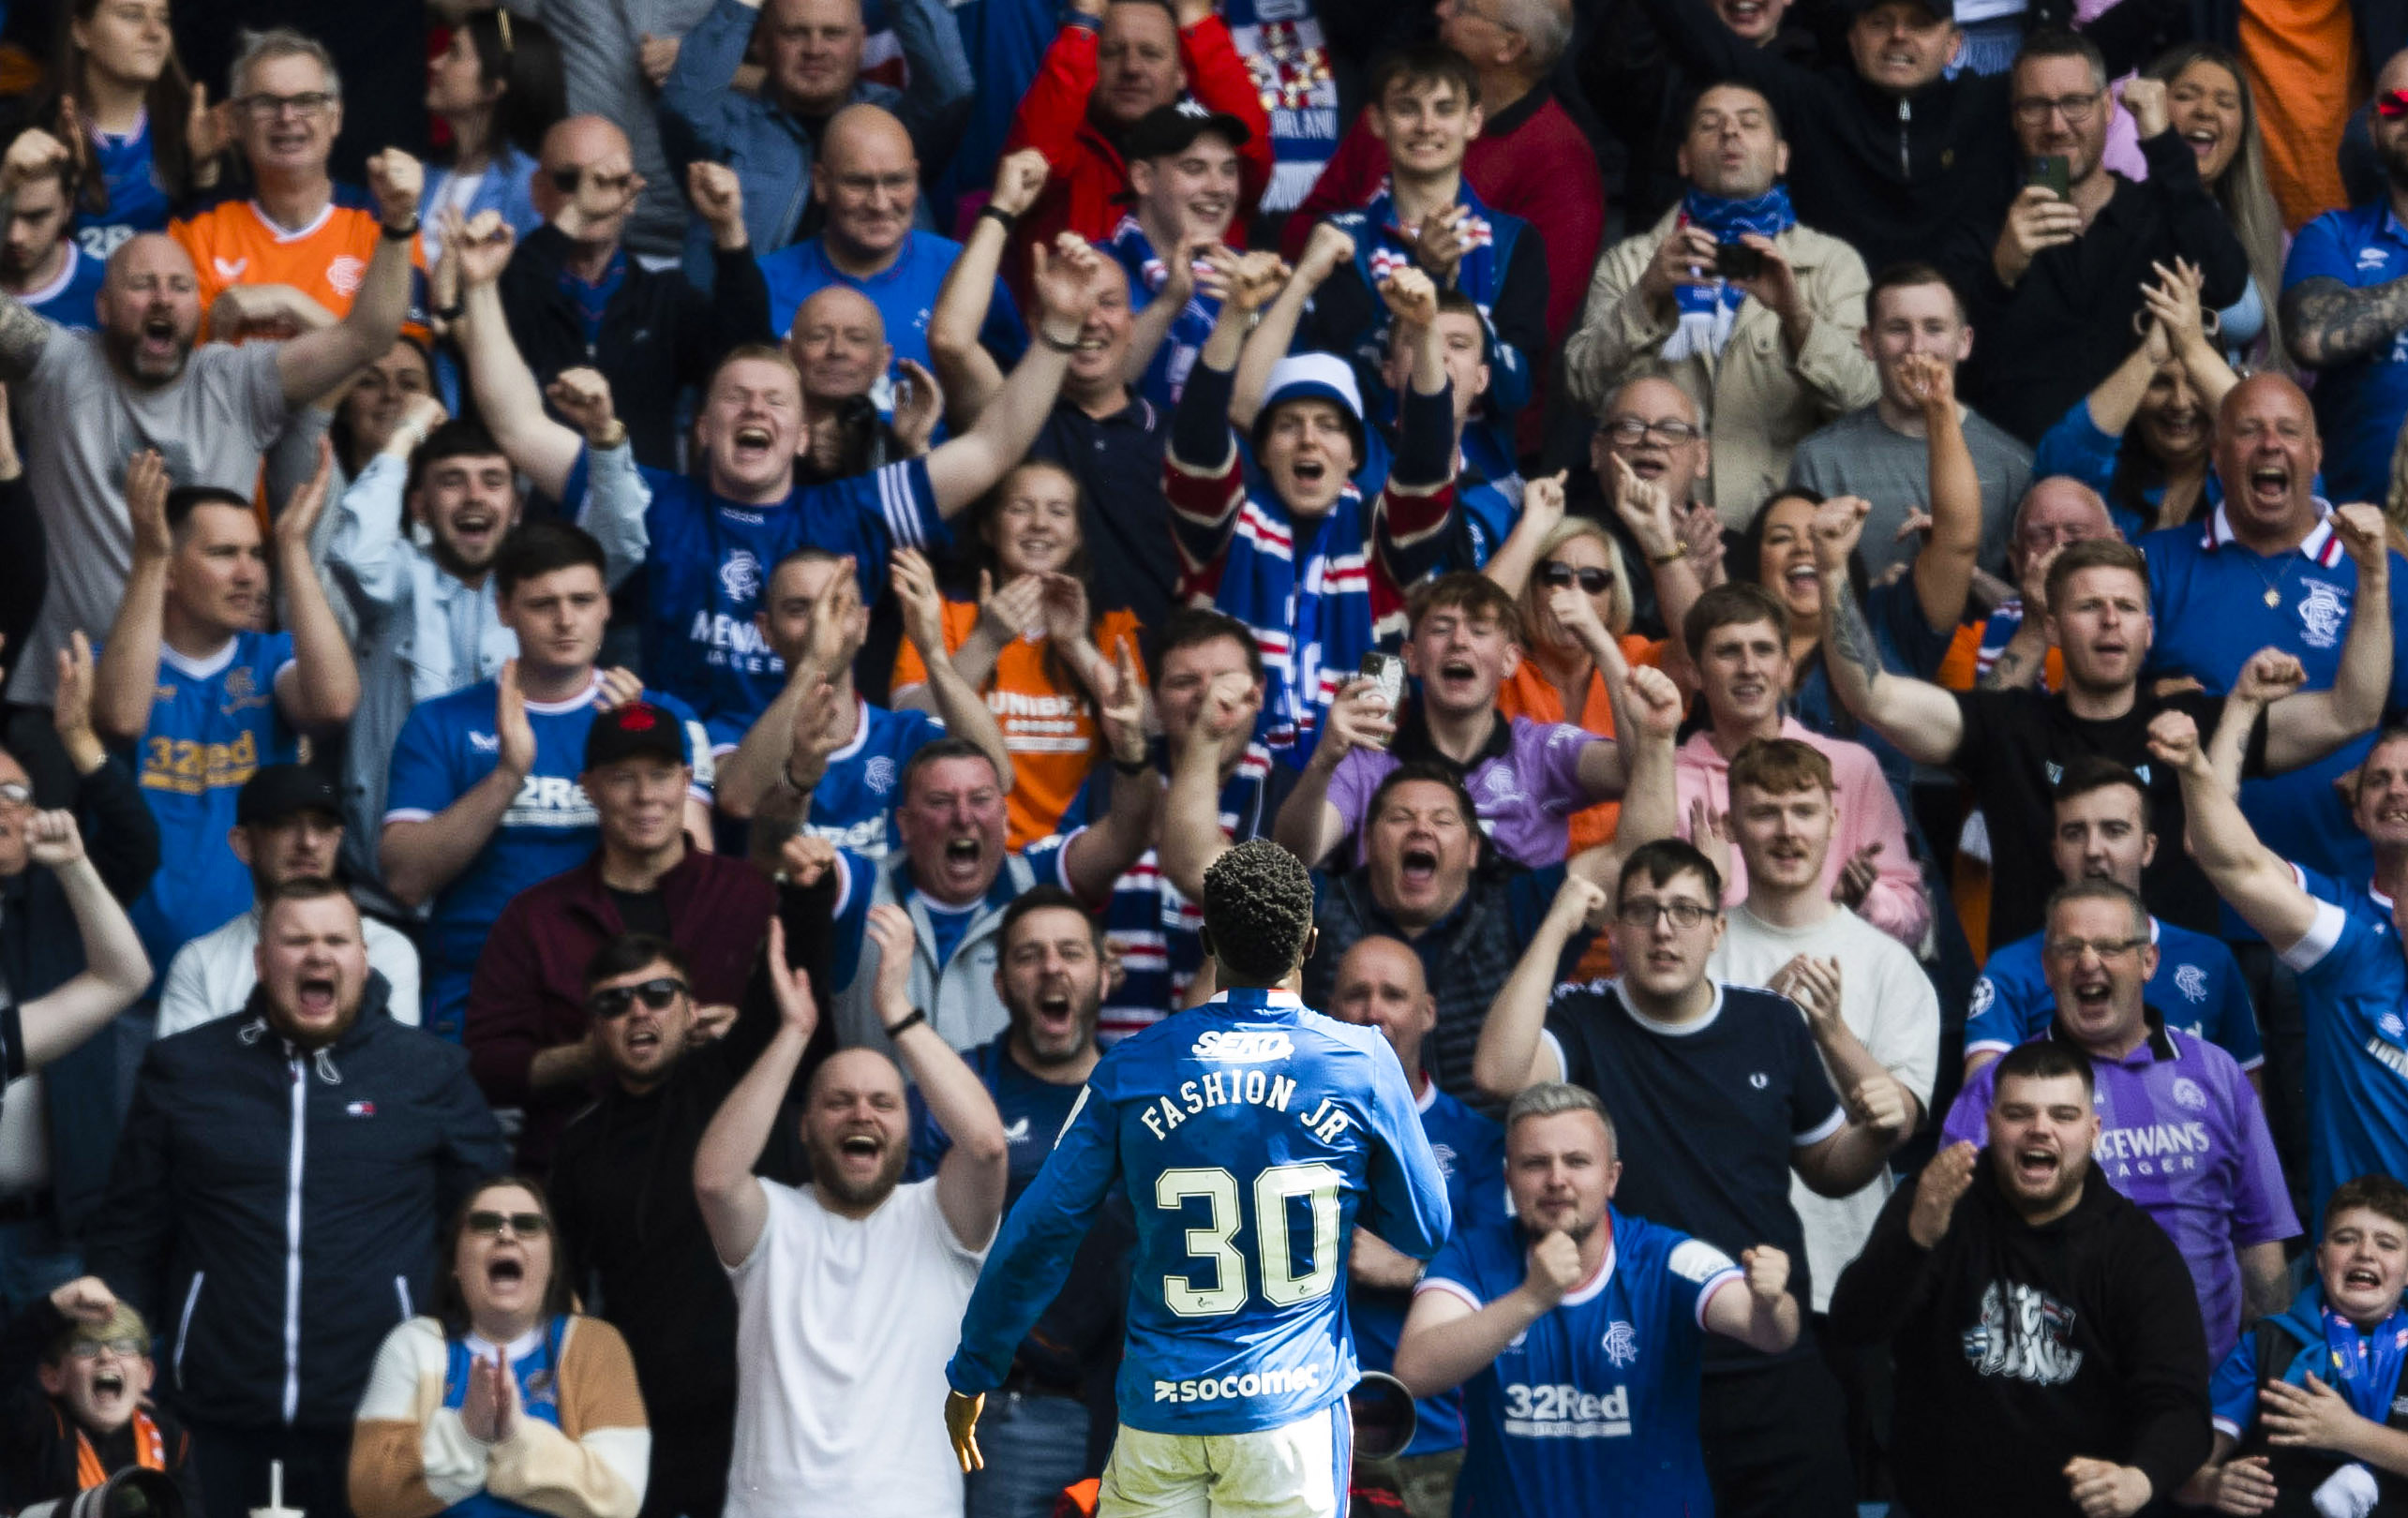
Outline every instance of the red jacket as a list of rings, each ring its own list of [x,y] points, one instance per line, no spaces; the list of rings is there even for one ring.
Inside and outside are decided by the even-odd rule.
[[[1594,150],[1544,83],[1484,124],[1482,134],[1469,144],[1462,174],[1483,203],[1528,221],[1546,247],[1550,288],[1546,320],[1550,344],[1560,347],[1578,317],[1598,256],[1606,217],[1605,189]],[[1282,240],[1286,257],[1299,257],[1313,226],[1333,212],[1361,209],[1380,191],[1389,169],[1386,151],[1358,114],[1316,183],[1287,224]]]
[[[1005,145],[1006,154],[1033,146],[1046,156],[1051,173],[1041,195],[1021,219],[1008,272],[1016,294],[1027,306],[1028,246],[1069,230],[1099,245],[1108,238],[1124,214],[1129,174],[1118,148],[1089,115],[1088,103],[1098,81],[1098,33],[1085,25],[1063,25],[1044,57],[1035,80],[1022,99]],[[1234,115],[1249,126],[1249,138],[1240,150],[1241,201],[1233,228],[1241,234],[1269,180],[1273,157],[1269,118],[1251,70],[1235,48],[1226,24],[1219,16],[1209,16],[1181,33],[1182,60],[1191,97],[1208,109]]]
[[[605,943],[625,930],[616,903],[602,884],[599,851],[589,862],[527,888],[508,903],[486,938],[473,977],[463,1035],[474,1078],[492,1105],[525,1109],[516,1156],[521,1170],[546,1174],[560,1128],[593,1096],[580,1085],[531,1092],[531,1066],[537,1052],[583,1039],[589,1028],[583,980],[586,966]],[[674,943],[690,961],[692,999],[696,1005],[740,1003],[776,900],[775,886],[746,862],[691,850],[661,881]]]

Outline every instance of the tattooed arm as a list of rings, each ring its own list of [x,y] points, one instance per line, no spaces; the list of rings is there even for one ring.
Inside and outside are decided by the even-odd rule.
[[[0,381],[17,384],[30,376],[53,328],[49,321],[11,296],[0,291]]]
[[[2049,646],[2042,618],[2027,615],[1987,672],[1976,680],[1978,690],[2012,690],[2034,686],[2043,669]]]
[[[1939,687],[1885,670],[1877,638],[1850,586],[1847,564],[1869,506],[1862,499],[1841,496],[1819,508],[1813,528],[1820,581],[1826,590],[1823,638],[1826,666],[1833,689],[1847,707],[1917,762],[1939,765],[1951,762],[1963,739],[1962,718],[1954,696]]]
[[[2282,292],[2279,304],[2283,334],[2293,358],[2303,366],[2323,368],[2367,357],[2408,326],[2408,277],[2361,289],[2351,289],[2333,277],[2312,277]]]

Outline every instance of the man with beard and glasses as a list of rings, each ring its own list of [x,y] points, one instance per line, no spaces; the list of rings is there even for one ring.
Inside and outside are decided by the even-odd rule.
[[[727,1275],[713,1254],[692,1183],[695,1153],[712,1115],[778,1028],[779,1012],[767,973],[753,973],[731,1022],[711,1031],[695,1004],[687,960],[674,944],[642,932],[608,940],[583,969],[583,998],[596,1078],[591,1103],[561,1128],[547,1184],[570,1280],[627,1339],[656,1443],[645,1496],[644,1518],[717,1518],[725,1500],[737,1399],[737,1303]],[[777,910],[788,967],[824,980],[828,914],[834,898],[833,848],[820,840],[795,840],[786,844]],[[808,1176],[798,1123],[780,1121],[755,1172],[789,1183]]]
[[[2287,348],[2296,363],[2317,371],[2315,410],[2323,430],[2333,440],[2326,482],[2337,499],[2383,500],[2388,493],[2395,439],[2408,412],[2408,52],[2398,52],[2380,65],[2368,127],[2388,180],[2384,196],[2365,205],[2326,212],[2298,230],[2284,264],[2279,309]]]
[[[703,1133],[692,1182],[710,1240],[736,1289],[739,1325],[735,1443],[727,1478],[726,1518],[757,1518],[800,1511],[876,1513],[891,1518],[960,1518],[965,1486],[935,1413],[943,1394],[945,1357],[1002,1213],[1010,1178],[1010,1141],[992,1097],[911,997],[914,926],[903,908],[884,903],[871,910],[864,930],[880,951],[875,1011],[891,1057],[875,1049],[846,1048],[821,1062],[807,1080],[800,1129],[813,1180],[800,1188],[761,1180],[753,1172],[819,1019],[810,983],[786,967],[783,927],[771,927],[767,970],[781,1015],[777,1030]],[[912,1128],[905,1072],[952,1145],[932,1179],[904,1184]]]
[[[1458,1511],[1559,1513],[1592,1511],[1603,1493],[1611,1508],[1629,1512],[1713,1511],[1701,1440],[1702,1346],[1711,1333],[1771,1355],[1788,1349],[1800,1333],[1799,1302],[1788,1290],[1789,1255],[1764,1243],[1730,1255],[1683,1231],[1611,1207],[1623,1172],[1614,1123],[1593,1091],[1551,1082],[1520,1092],[1505,1114],[1504,1159],[1511,1211],[1461,1227],[1417,1283],[1397,1358],[1398,1377],[1422,1395],[1463,1386],[1467,1452],[1458,1487]]]
[[[1790,1261],[1785,1281],[1802,1301],[1813,1301],[1812,1262],[1792,1197],[1793,1176],[1823,1198],[1849,1198],[1873,1182],[1909,1132],[1914,1105],[1904,1086],[1884,1070],[1842,1064],[1837,1092],[1806,1019],[1787,997],[1714,980],[1708,969],[1726,931],[1720,870],[1687,842],[1663,838],[1627,853],[1612,891],[1579,875],[1567,879],[1488,1013],[1474,1054],[1474,1078],[1486,1096],[1507,1101],[1532,1086],[1563,1080],[1593,1091],[1621,1120],[1619,1153],[1631,1160],[1629,1205],[1731,1256],[1768,1242]],[[1700,1431],[1716,1511],[1726,1513],[1837,1514],[1854,1511],[1840,1390],[1807,1331],[1756,1356],[1707,1346]],[[1621,978],[1558,988],[1558,963],[1576,932],[1608,919]]]
[[[175,1325],[164,1400],[194,1431],[207,1518],[239,1518],[268,1500],[271,1462],[282,1462],[284,1501],[317,1514],[345,1513],[351,1416],[383,1335],[434,1298],[440,1229],[477,1183],[506,1168],[507,1150],[459,1049],[386,1016],[387,983],[367,963],[357,909],[333,882],[300,878],[277,887],[264,908],[256,957],[259,981],[242,1012],[151,1045],[143,1060],[105,1203],[87,1229],[90,1271],[152,1321]]]
[[[21,132],[0,160],[0,200],[7,209],[0,241],[0,290],[62,328],[92,331],[99,325],[95,303],[105,273],[105,262],[84,252],[71,235],[80,180],[67,148],[36,126]]]
[[[1107,1207],[1077,1251],[1063,1287],[1024,1340],[980,1430],[986,1466],[967,1478],[967,1518],[1049,1518],[1063,1489],[1098,1473],[1114,1427],[1113,1379],[1119,1364],[1131,1228],[1125,1207]],[[1037,1176],[1071,1115],[1100,1054],[1096,1034],[1106,978],[1103,934],[1082,902],[1058,887],[1039,885],[1016,899],[1005,914],[995,984],[1010,1020],[1007,1031],[964,1055],[993,1098],[1004,1125],[1010,1164],[1006,1215]]]
[[[624,932],[641,932],[677,946],[700,1035],[717,1037],[733,1019],[776,900],[769,878],[743,860],[703,852],[685,834],[685,807],[693,779],[679,722],[666,708],[638,700],[599,715],[586,732],[579,784],[594,811],[599,846],[587,861],[518,892],[496,919],[475,961],[463,1033],[478,1082],[496,1108],[521,1109],[515,1161],[522,1174],[543,1174],[562,1124],[590,1101],[597,1068],[586,975],[593,956]]]
[[[359,473],[336,505],[324,559],[330,577],[356,619],[362,692],[343,752],[344,864],[354,887],[371,892],[396,915],[408,910],[384,893],[379,850],[391,752],[412,707],[494,676],[517,650],[517,637],[501,619],[492,573],[495,559],[523,509],[514,462],[480,424],[447,419],[441,401],[423,394],[409,397],[383,449]],[[560,482],[585,501],[583,518],[605,529],[629,513],[606,506],[618,493],[646,494],[633,466],[626,429],[615,421],[613,394],[595,369],[564,373],[554,386],[554,402],[576,418],[589,442],[584,486]],[[641,545],[606,540],[606,583],[616,588],[642,560]],[[423,546],[409,529],[425,528]]]
[[[134,543],[133,562],[107,639],[97,651],[93,697],[94,728],[106,739],[133,751],[138,780],[161,832],[161,868],[132,911],[155,966],[163,969],[186,943],[216,929],[255,902],[253,878],[224,842],[235,822],[239,790],[263,764],[298,761],[301,737],[335,734],[348,722],[359,695],[357,670],[309,557],[308,539],[329,488],[332,449],[321,441],[317,472],[286,504],[274,528],[273,566],[285,592],[286,631],[262,632],[271,601],[270,551],[248,495],[211,486],[175,486],[157,453],[141,453],[127,466],[126,493]]]
[[[1862,1255],[1843,1273],[1832,1302],[1832,1331],[1853,1343],[1892,1346],[1896,1385],[1892,1468],[1906,1512],[1992,1518],[2130,1518],[2177,1490],[2210,1453],[2208,1362],[2195,1296],[2179,1251],[2156,1222],[2101,1176],[2090,1159],[2101,1131],[2090,1061],[2078,1049],[2045,1039],[2020,1047],[1999,1062],[1986,1117],[1986,1147],[1962,1140],[1944,1150],[1891,1198]]]
[[[2090,1061],[2102,1126],[2092,1157],[2103,1180],[2138,1204],[2176,1243],[2189,1266],[2211,1358],[2220,1359],[2233,1347],[2243,1324],[2281,1311],[2291,1296],[2283,1243],[2300,1232],[2263,1110],[2236,1062],[2220,1049],[2167,1024],[2164,1014],[2146,998],[2160,956],[2147,932],[2151,920],[2138,895],[2113,880],[2079,879],[2051,896],[2042,948],[2054,1014],[2038,1037],[2077,1049]],[[1995,1084],[1992,1065],[1968,1079],[1942,1125],[1942,1142],[1979,1139]]]
[[[187,942],[168,965],[159,1001],[157,1035],[162,1038],[235,1012],[245,1005],[257,980],[255,953],[263,909],[277,888],[292,879],[336,877],[346,831],[335,787],[319,771],[295,763],[263,765],[238,791],[227,846],[250,873],[255,903],[218,929]],[[413,1027],[420,1021],[420,969],[416,946],[407,936],[380,922],[365,918],[362,925],[368,961],[387,980],[387,1014]]]
[[[257,482],[263,454],[301,409],[322,398],[392,347],[409,305],[422,167],[407,155],[389,149],[371,161],[370,176],[384,230],[344,319],[280,342],[198,344],[202,305],[192,258],[165,234],[136,235],[112,253],[96,305],[100,330],[86,334],[57,327],[9,296],[0,293],[0,380],[8,382],[20,429],[45,443],[27,454],[28,481],[48,531],[49,590],[31,641],[10,654],[12,700],[47,701],[54,674],[53,658],[72,629],[105,627],[117,612],[131,566],[134,535],[124,489],[127,459],[147,447],[164,454],[172,480],[248,494]]]
[[[1422,1058],[1423,1044],[1436,1026],[1437,1008],[1419,959],[1409,944],[1374,935],[1358,941],[1340,960],[1328,1013],[1339,1020],[1378,1030],[1396,1052],[1448,1193],[1453,1240],[1488,1222],[1514,1215],[1505,1180],[1504,1134],[1496,1122],[1437,1089]],[[1362,1463],[1362,1483],[1398,1494],[1411,1518],[1445,1518],[1464,1457],[1464,1399],[1451,1390],[1418,1398],[1413,1438],[1395,1456]],[[1413,1290],[1424,1275],[1425,1262],[1399,1253],[1358,1223],[1353,1237],[1348,1264],[1348,1311],[1358,1355],[1367,1370],[1393,1372]]]

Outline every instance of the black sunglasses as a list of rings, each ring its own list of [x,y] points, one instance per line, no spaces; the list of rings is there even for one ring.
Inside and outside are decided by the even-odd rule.
[[[547,1232],[547,1219],[540,1213],[476,1210],[468,1213],[465,1226],[469,1233],[480,1236],[498,1236],[506,1225],[515,1236],[522,1239],[541,1237]]]
[[[1550,588],[1563,588],[1577,583],[1582,591],[1593,596],[1607,593],[1612,587],[1611,575],[1605,569],[1593,567],[1578,567],[1552,559],[1542,562],[1538,569],[1539,582]]]
[[[639,996],[649,1010],[661,1011],[670,1007],[677,996],[689,990],[685,983],[673,977],[659,977],[636,985],[609,988],[590,993],[588,1009],[595,1019],[606,1021],[613,1020],[626,1013]]]

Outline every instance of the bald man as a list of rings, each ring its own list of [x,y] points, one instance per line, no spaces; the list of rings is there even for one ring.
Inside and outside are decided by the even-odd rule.
[[[137,235],[112,255],[96,303],[98,331],[67,331],[42,319],[13,298],[0,293],[0,378],[9,385],[22,436],[41,445],[25,449],[27,478],[47,530],[49,591],[27,647],[9,654],[11,701],[48,704],[58,652],[74,628],[97,632],[112,625],[131,566],[133,539],[122,484],[129,457],[145,447],[161,451],[172,484],[215,485],[249,493],[258,478],[263,453],[299,410],[393,346],[409,305],[421,167],[405,154],[389,151],[371,161],[376,213],[388,234],[376,236],[347,317],[285,341],[258,341],[242,348],[198,341],[202,317],[202,281],[187,252],[166,234]]]
[[[1422,1124],[1445,1180],[1456,1229],[1506,1215],[1503,1134],[1495,1123],[1437,1089],[1421,1064],[1422,1044],[1436,1023],[1437,1005],[1427,985],[1421,961],[1411,946],[1395,938],[1374,935],[1356,942],[1340,960],[1327,1012],[1339,1020],[1377,1029],[1396,1051],[1414,1093]],[[1446,1518],[1464,1453],[1459,1392],[1421,1399],[1414,1439],[1397,1459],[1358,1463],[1375,1484],[1398,1494],[1412,1518]],[[1357,1227],[1350,1258],[1348,1308],[1363,1368],[1390,1371],[1398,1336],[1422,1265]]]
[[[753,260],[739,176],[722,164],[698,163],[688,169],[685,186],[713,247],[715,276],[709,295],[696,290],[677,271],[656,272],[629,257],[621,241],[643,188],[625,132],[605,117],[579,114],[554,125],[542,143],[531,196],[544,222],[524,234],[498,285],[509,332],[539,385],[547,386],[563,369],[596,367],[610,382],[618,416],[625,422],[637,463],[656,468],[676,467],[676,397],[686,385],[706,383],[720,356],[739,343],[764,339],[770,332],[766,291]]]
[[[824,216],[820,234],[761,257],[758,265],[768,286],[772,328],[792,339],[800,308],[815,293],[836,285],[854,290],[877,306],[891,355],[930,367],[927,329],[939,290],[962,245],[914,225],[920,203],[919,162],[903,121],[877,104],[849,105],[829,119],[812,171],[813,201]],[[980,339],[1007,368],[1026,346],[1026,335],[1010,296],[998,278]],[[887,386],[876,391],[882,411],[891,409]]]
[[[850,285],[830,285],[812,294],[800,306],[785,345],[800,376],[809,441],[797,476],[809,484],[843,478],[925,450],[928,439],[917,436],[908,449],[900,446],[894,432],[880,411],[891,408],[890,368],[894,356],[878,306]]]

